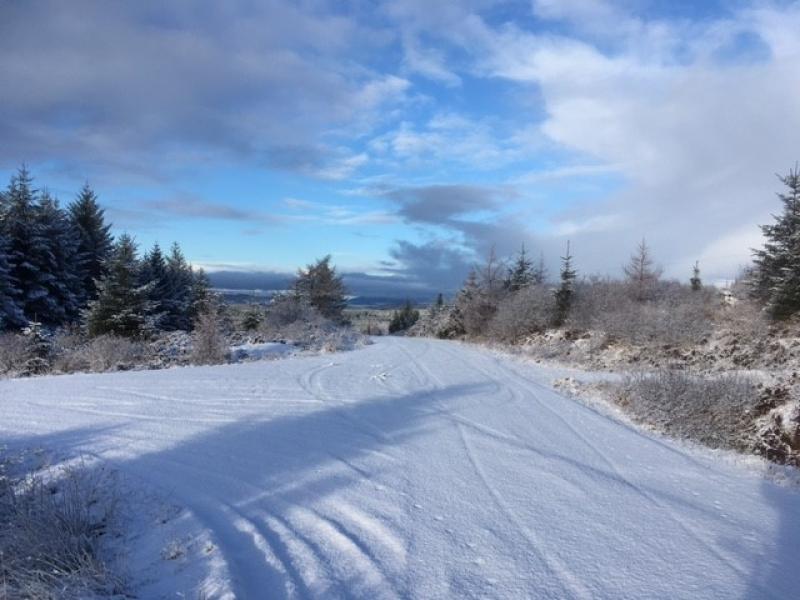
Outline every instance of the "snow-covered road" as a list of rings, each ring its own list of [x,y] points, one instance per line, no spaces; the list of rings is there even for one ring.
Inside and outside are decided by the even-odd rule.
[[[626,427],[550,390],[546,372],[459,343],[383,337],[364,349],[342,354],[216,367],[0,381],[0,439],[98,455],[134,477],[143,478],[191,510],[213,538],[223,568],[220,584],[241,599],[278,598],[797,598],[800,593],[800,493],[779,487],[744,469]]]

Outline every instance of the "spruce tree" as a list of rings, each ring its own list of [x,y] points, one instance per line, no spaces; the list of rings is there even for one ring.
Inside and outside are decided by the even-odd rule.
[[[151,250],[143,257],[139,273],[140,285],[147,286],[149,307],[151,321],[154,327],[159,329],[163,328],[163,320],[171,308],[171,282],[168,272],[166,261],[158,243],[155,243]]]
[[[264,313],[263,308],[254,303],[249,305],[242,316],[241,323],[241,327],[246,331],[254,331],[259,328],[263,320]]]
[[[37,214],[44,237],[48,243],[48,252],[44,253],[41,267],[47,277],[48,296],[46,300],[49,313],[44,320],[52,324],[61,324],[74,321],[79,316],[84,296],[80,270],[79,238],[66,213],[45,190],[40,197]]]
[[[195,284],[195,277],[177,242],[174,242],[166,260],[167,278],[167,291],[163,302],[164,314],[160,321],[162,328],[166,330],[183,330],[187,331],[192,328],[193,292]]]
[[[388,327],[388,333],[395,333],[407,330],[419,320],[419,311],[414,308],[410,300],[407,300],[400,311],[394,311],[393,315]]]
[[[337,274],[335,268],[330,265],[331,256],[328,255],[303,269],[299,269],[294,286],[296,295],[318,310],[321,315],[332,320],[343,320],[343,311],[346,306],[346,290],[341,276]]]
[[[192,269],[191,300],[190,312],[189,316],[193,324],[201,312],[205,309],[205,305],[213,298],[219,306],[221,314],[224,313],[225,307],[224,303],[220,302],[218,298],[214,298],[212,293],[210,280],[203,269],[200,268],[196,269]]]
[[[636,253],[632,254],[628,264],[623,266],[623,270],[632,291],[634,298],[639,302],[651,299],[658,281],[662,272],[660,268],[655,266],[645,239],[643,238],[637,246]]]
[[[517,257],[512,266],[509,270],[506,282],[506,286],[510,291],[515,292],[523,288],[532,283],[534,278],[533,263],[528,259],[524,244],[523,244]]]
[[[702,288],[702,282],[700,274],[699,262],[696,262],[693,267],[693,274],[690,280],[690,286],[693,291],[700,291]]]
[[[763,248],[754,251],[754,267],[750,282],[752,295],[765,303],[771,316],[776,319],[786,319],[800,311],[800,171],[797,167],[785,176],[779,176],[780,181],[789,189],[777,194],[783,205],[783,213],[775,217],[775,223],[761,226],[765,241]]]
[[[79,275],[81,282],[83,302],[88,302],[96,297],[96,283],[105,275],[105,266],[113,245],[113,239],[110,233],[111,225],[106,223],[104,211],[98,204],[96,195],[87,182],[76,198],[68,207],[69,219],[78,237]]]
[[[8,241],[0,226],[0,330],[8,328],[18,328],[24,326],[26,322],[20,303],[21,292],[16,285],[16,281],[12,279],[8,253]]]
[[[19,300],[26,319],[31,320],[47,319],[51,316],[53,307],[49,287],[53,282],[54,273],[48,272],[48,266],[52,261],[50,244],[41,218],[41,208],[37,201],[37,192],[32,188],[33,180],[26,167],[22,166],[12,178],[4,197],[2,221],[8,247],[8,263],[10,270],[10,279],[15,282],[20,294]]]
[[[572,256],[570,250],[570,243],[567,241],[566,254],[562,258],[562,266],[560,275],[561,281],[559,288],[555,291],[555,313],[554,324],[561,327],[566,321],[570,313],[574,297],[574,284],[577,274],[572,265]]]
[[[148,298],[149,289],[147,285],[142,285],[139,272],[140,266],[136,254],[136,246],[133,238],[126,234],[119,237],[106,264],[106,275],[97,285],[98,294],[96,299],[90,302],[86,315],[86,323],[89,334],[93,336],[105,334],[113,334],[128,337],[142,337],[147,330]]]

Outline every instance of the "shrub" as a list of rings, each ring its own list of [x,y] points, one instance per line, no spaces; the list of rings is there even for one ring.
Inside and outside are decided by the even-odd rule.
[[[0,333],[0,373],[10,375],[17,374],[21,372],[27,359],[27,342],[26,338],[19,334],[11,333]]]
[[[103,469],[91,470],[84,467],[65,467],[57,471],[24,474],[16,477],[11,466],[13,462],[5,452],[0,451],[0,583],[0,596],[7,598],[35,598],[39,599],[80,598],[118,594],[123,591],[120,578],[114,574],[104,557],[103,536],[114,522],[118,495],[113,477]]]
[[[87,340],[83,340],[78,336],[68,334],[56,337],[56,357],[53,363],[53,370],[64,373],[81,372],[102,372],[129,369],[142,364],[149,358],[148,348],[145,343],[114,335],[103,335]]]
[[[661,370],[654,373],[630,375],[621,383],[618,401],[636,420],[653,425],[669,435],[696,441],[711,447],[747,451],[752,451],[757,418],[767,411],[761,403],[758,388],[751,379],[737,374],[727,374],[712,376],[702,376],[675,370]]]
[[[651,300],[640,301],[632,297],[628,286],[622,283],[608,280],[582,282],[577,288],[575,305],[567,325],[576,329],[602,331],[611,339],[637,344],[662,344],[679,345],[697,342],[709,335],[713,327],[713,318],[720,305],[712,288],[693,292],[690,287],[676,282],[661,282],[651,293]]]
[[[500,301],[497,311],[488,326],[488,334],[493,338],[501,341],[513,343],[531,334],[544,331],[553,320],[554,308],[554,301],[552,292],[543,285],[529,285],[510,295]]]
[[[320,315],[305,299],[293,294],[281,294],[275,296],[267,309],[263,324],[263,327],[267,332],[276,330],[293,323],[300,321],[322,320]]]
[[[193,334],[192,357],[192,363],[201,365],[218,364],[225,362],[228,354],[228,346],[221,330],[218,303],[214,300],[209,300],[204,305],[197,317]]]

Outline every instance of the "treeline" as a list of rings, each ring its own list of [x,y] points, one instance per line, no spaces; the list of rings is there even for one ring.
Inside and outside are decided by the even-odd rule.
[[[643,337],[665,339],[687,329],[694,335],[702,335],[704,328],[698,326],[715,295],[704,288],[700,276],[699,266],[695,264],[688,284],[661,279],[661,269],[655,265],[646,241],[642,240],[622,269],[622,280],[594,277],[579,278],[569,243],[562,258],[557,282],[550,281],[540,262],[535,265],[529,258],[524,247],[511,262],[501,260],[492,252],[482,265],[473,269],[456,297],[449,319],[439,334],[445,337],[467,336],[492,338],[512,342],[552,328],[601,329],[619,338]],[[679,312],[683,325],[677,328],[674,322]]]
[[[46,189],[34,189],[33,178],[23,166],[11,178],[6,190],[0,193],[0,329],[23,329],[33,322],[53,327],[77,324],[85,328],[90,335],[113,334],[136,337],[158,330],[189,330],[200,306],[208,294],[208,281],[203,271],[192,269],[175,243],[166,256],[157,244],[140,259],[134,239],[124,234],[115,240],[110,232],[111,226],[88,183],[65,209]]]
[[[662,270],[655,264],[649,247],[643,238],[622,269],[623,278],[579,277],[569,243],[563,258],[557,282],[549,282],[541,261],[531,261],[524,247],[511,262],[498,259],[493,251],[484,263],[471,271],[458,295],[448,320],[437,332],[443,337],[469,336],[493,338],[512,342],[551,328],[565,328],[575,330],[602,330],[611,337],[639,343],[649,341],[676,343],[701,339],[709,332],[715,312],[720,308],[720,299],[715,290],[704,287],[698,262],[693,265],[685,283],[662,279]],[[790,319],[800,314],[800,173],[796,168],[780,179],[787,189],[778,194],[784,208],[773,224],[762,226],[765,242],[763,248],[754,250],[754,264],[746,272],[739,285],[740,299],[752,302],[764,316],[776,321]]]

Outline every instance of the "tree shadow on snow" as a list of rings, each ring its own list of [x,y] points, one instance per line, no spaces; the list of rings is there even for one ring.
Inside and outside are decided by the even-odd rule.
[[[484,384],[449,386],[435,391],[419,391],[401,396],[384,395],[351,403],[334,403],[309,412],[275,417],[251,416],[247,422],[237,421],[212,429],[167,448],[127,460],[108,460],[107,464],[159,486],[166,497],[188,507],[213,534],[228,559],[234,590],[240,598],[280,597],[284,595],[287,576],[301,597],[316,595],[305,588],[304,575],[296,571],[285,536],[280,533],[292,529],[290,513],[300,507],[307,509],[336,492],[349,488],[358,493],[374,493],[378,481],[397,481],[405,467],[400,448],[407,441],[433,427],[449,427],[449,422],[431,418],[446,401],[488,391]],[[77,428],[47,435],[15,438],[14,446],[49,447],[79,455],[83,448],[95,446],[101,437],[113,434],[114,427]],[[332,593],[346,597],[353,595],[345,580]],[[315,553],[319,551],[310,540],[303,540],[300,531],[292,534]],[[284,573],[267,559],[268,553],[278,560]]]

